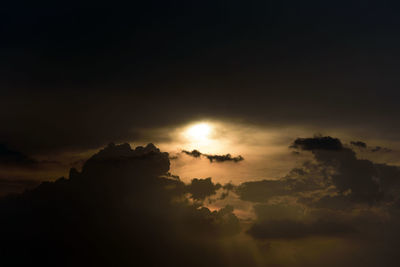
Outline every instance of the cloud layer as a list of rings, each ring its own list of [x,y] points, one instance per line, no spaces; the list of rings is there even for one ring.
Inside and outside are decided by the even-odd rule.
[[[191,193],[193,198],[200,199],[212,194],[220,185],[214,186],[210,179],[193,181],[188,187],[175,176],[170,176],[168,154],[161,152],[152,144],[132,150],[128,144],[117,145],[111,144],[86,161],[81,172],[71,169],[69,178],[61,178],[54,182],[45,182],[35,189],[19,195],[2,198],[0,204],[2,245],[0,250],[2,261],[5,265],[15,264],[71,266],[97,265],[102,266],[125,266],[129,264],[145,266],[188,266],[217,266],[223,265],[224,257],[217,256],[219,248],[218,240],[233,237],[240,231],[239,221],[232,212],[233,208],[228,206],[217,211],[211,211],[207,208],[191,204],[186,197],[186,193]]]
[[[309,138],[297,138],[290,146],[301,154],[307,153],[313,157],[293,169],[284,177],[273,180],[254,180],[235,185],[214,183],[211,178],[195,178],[186,184],[169,172],[170,165],[169,156],[151,144],[133,149],[127,144],[110,144],[87,160],[80,171],[71,168],[69,178],[61,178],[53,182],[45,182],[36,188],[19,195],[11,195],[0,199],[1,228],[0,232],[4,241],[0,247],[1,259],[7,264],[33,264],[68,266],[84,266],[95,264],[101,266],[149,265],[166,266],[265,266],[271,264],[286,266],[323,265],[330,266],[353,266],[362,262],[364,266],[379,266],[382,261],[393,267],[397,264],[396,249],[400,243],[400,233],[397,226],[400,221],[400,167],[376,163],[365,159],[359,159],[353,150],[338,139],[328,136],[316,136]],[[294,244],[304,247],[301,258],[297,253],[296,261],[286,262],[280,255]],[[320,242],[329,248],[338,247],[341,256],[333,256],[337,252],[329,251],[315,255],[311,245]],[[234,212],[252,212],[255,216],[245,219],[239,219]],[[199,157],[204,154],[191,151],[192,156]],[[334,257],[336,261],[326,262],[329,257]],[[45,258],[40,251],[47,251]]]

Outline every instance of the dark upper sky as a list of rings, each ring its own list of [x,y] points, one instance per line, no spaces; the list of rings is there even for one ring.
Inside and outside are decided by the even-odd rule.
[[[136,129],[175,125],[204,117],[224,119],[242,119],[264,125],[318,125],[322,127],[347,129],[353,127],[364,128],[372,133],[378,132],[386,138],[396,139],[398,131],[397,118],[400,114],[397,104],[399,79],[398,74],[400,19],[398,7],[387,1],[315,1],[306,3],[299,1],[256,1],[252,3],[240,1],[148,1],[136,3],[130,6],[108,5],[85,8],[67,7],[61,3],[39,7],[21,1],[3,4],[0,16],[1,47],[0,78],[1,93],[0,106],[0,140],[10,146],[30,153],[77,148],[99,147],[110,141],[126,141],[138,139]]]
[[[147,266],[398,266],[400,211],[400,163],[398,65],[400,41],[400,10],[390,2],[380,1],[215,1],[135,1],[128,7],[114,2],[77,8],[70,3],[54,2],[41,6],[24,1],[3,2],[0,13],[0,235],[4,240],[0,245],[0,263],[7,265],[38,263],[43,266],[123,266],[127,264]],[[155,142],[161,151],[153,144],[135,147],[146,142]]]

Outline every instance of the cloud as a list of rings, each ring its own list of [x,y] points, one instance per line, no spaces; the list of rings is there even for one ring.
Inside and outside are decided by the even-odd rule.
[[[294,253],[297,258],[286,266],[329,265],[331,257],[336,258],[332,266],[354,266],[366,259],[365,266],[378,266],[384,261],[394,266],[399,264],[393,247],[398,247],[400,235],[397,225],[400,221],[399,203],[400,187],[400,167],[376,163],[370,160],[357,158],[356,153],[350,148],[343,146],[339,138],[317,136],[312,138],[301,138],[294,141],[291,147],[311,154],[313,158],[304,162],[299,166],[293,169],[284,177],[272,180],[248,181],[234,187],[234,191],[241,200],[250,202],[256,218],[250,223],[246,233],[261,244],[268,242],[270,249],[278,253],[290,251],[288,244],[296,244],[294,248],[311,246],[302,253]],[[327,254],[319,253],[320,261],[316,259],[314,254],[316,243],[323,247],[324,242],[332,242]],[[307,255],[311,255],[311,261],[303,263],[297,259]],[[342,253],[337,256],[332,249],[341,247]],[[281,258],[278,263],[283,263]]]
[[[120,9],[100,8],[94,13],[84,9],[64,10],[58,7],[51,8],[52,17],[39,13],[22,12],[20,8],[5,9],[1,14],[7,29],[2,30],[2,37],[8,41],[1,44],[2,61],[0,67],[4,74],[0,81],[5,92],[2,97],[0,114],[3,125],[0,138],[13,145],[20,144],[23,151],[83,149],[99,147],[110,140],[139,140],[131,132],[150,126],[156,128],[193,122],[201,114],[207,117],[243,120],[269,126],[317,125],[321,128],[335,127],[347,130],[355,128],[354,123],[371,134],[379,128],[385,137],[396,136],[398,111],[394,100],[398,96],[395,67],[384,74],[376,72],[382,68],[380,64],[364,64],[371,54],[396,57],[386,49],[385,40],[397,34],[397,29],[390,29],[375,47],[371,47],[367,35],[357,39],[357,30],[342,22],[344,8],[337,5],[332,9],[334,14],[321,21],[319,16],[326,7],[301,6],[293,1],[294,9],[307,16],[293,16],[282,6],[273,7],[273,20],[283,18],[289,23],[272,25],[272,30],[263,27],[269,20],[262,11],[271,8],[262,1],[255,6],[246,6],[229,3],[230,14],[221,28],[216,28],[226,7],[215,3],[177,7],[173,4],[154,5],[143,1],[134,8]],[[318,21],[318,25],[329,30],[323,33],[314,27],[306,27],[307,34],[297,36],[299,43],[288,43],[284,37],[293,32],[299,32],[311,21]],[[336,47],[321,47],[325,58],[319,52],[309,49],[322,38],[338,40]],[[271,65],[276,65],[285,60],[290,68],[277,68],[265,75],[259,58],[268,58]],[[376,10],[366,7],[371,12],[362,12],[353,5],[352,12],[361,16],[368,26],[369,20],[366,15]],[[362,49],[357,55],[345,48],[349,42]],[[332,64],[331,68],[321,69],[321,63],[327,56]],[[205,14],[210,18],[202,25],[197,24]],[[382,18],[382,29],[388,29],[389,22]],[[256,42],[243,42],[243,33]],[[189,51],[177,48],[184,44],[192,46]],[[345,38],[336,34],[348,31],[352,33]],[[328,94],[320,89],[323,80],[328,82],[324,85]],[[383,108],[370,108],[377,103],[382,103]],[[148,15],[141,14],[140,10],[150,10]],[[268,40],[262,39],[267,33],[272,37]],[[150,120],[141,114],[153,114]],[[355,89],[354,84],[362,84],[361,89]],[[164,17],[166,9],[172,15]],[[221,31],[233,33],[221,36]],[[377,89],[379,81],[386,83]],[[172,72],[164,72],[173,65]],[[302,59],[308,54],[307,64]],[[153,21],[152,28],[148,24],[149,19]],[[234,57],[238,64],[231,65]],[[75,17],[84,18],[77,23]],[[334,82],[341,83],[340,89]],[[255,25],[253,18],[260,22]],[[346,20],[351,21],[345,13]]]
[[[388,178],[379,174],[376,164],[369,160],[356,158],[356,154],[352,149],[343,147],[339,139],[326,136],[328,137],[319,137],[300,139],[296,139],[292,147],[298,148],[302,150],[306,150],[311,151],[318,164],[329,174],[329,178],[332,183],[338,190],[342,194],[349,192],[348,196],[355,201],[361,201],[371,203],[377,202],[383,199],[384,195],[382,188]],[[382,166],[378,168],[386,168]]]
[[[0,143],[0,196],[12,193],[19,193],[29,188],[30,189],[35,186],[45,179],[50,179],[52,175],[57,175],[57,173],[63,173],[64,165],[58,161],[52,160],[38,160],[19,151],[10,148],[6,145]]]
[[[233,207],[227,206],[219,210],[211,211],[207,208],[191,204],[186,197],[186,191],[192,192],[192,197],[200,199],[213,193],[221,185],[214,185],[210,179],[194,179],[188,187],[177,177],[168,173],[170,164],[168,155],[151,144],[132,150],[128,144],[117,145],[110,144],[87,160],[80,171],[71,168],[69,178],[61,178],[53,182],[44,182],[36,188],[21,194],[0,198],[1,233],[0,255],[5,265],[14,264],[70,266],[72,264],[78,266],[124,266],[128,265],[157,266],[222,266],[227,258],[236,257],[247,258],[243,253],[239,255],[231,254],[225,256],[219,253],[222,249],[229,254],[220,244],[220,240],[234,238],[241,228],[239,221],[233,213]]]
[[[351,141],[350,144],[354,146],[362,148],[366,148],[367,146],[368,145],[364,142],[360,141]]]
[[[36,165],[39,162],[34,159],[18,151],[13,150],[8,148],[5,144],[0,144],[0,163],[1,165],[12,166],[23,166],[27,167]]]
[[[315,222],[310,223],[306,223],[297,221],[287,220],[274,220],[270,221],[256,222],[248,231],[248,234],[257,239],[293,239],[309,237],[316,236],[332,236],[339,237],[340,235],[352,233],[356,230],[347,225],[337,223],[327,220],[319,220]]]
[[[24,190],[31,189],[37,186],[40,182],[32,179],[16,178],[5,177],[1,177],[0,180],[0,196],[16,193],[23,192]]]
[[[194,178],[196,179],[192,179],[191,184],[187,185],[187,189],[191,196],[194,200],[204,200],[205,198],[216,194],[216,191],[222,187],[221,185],[217,183],[217,184],[212,183],[212,182],[211,178],[201,179],[200,179]]]
[[[197,150],[188,151],[184,150],[181,152],[183,153],[190,156],[197,158],[201,156],[203,154]]]
[[[370,148],[371,153],[372,152],[392,152],[393,150],[391,149],[379,146],[374,146],[376,147]],[[358,147],[365,149],[368,147],[366,143],[361,141],[352,141],[349,143],[353,146]]]
[[[392,152],[392,151],[391,149],[379,146],[375,146],[377,147],[371,149],[371,152]]]
[[[207,159],[209,159],[210,162],[220,162],[231,161],[236,163],[244,160],[245,159],[241,156],[240,155],[236,157],[233,157],[229,154],[225,154],[227,155],[206,155]]]
[[[366,159],[358,159],[355,152],[351,149],[343,146],[340,140],[336,138],[319,136],[311,138],[297,138],[290,147],[311,152],[314,158],[313,162],[307,161],[299,168],[294,168],[283,178],[272,180],[251,181],[245,182],[235,187],[235,191],[242,200],[254,202],[265,203],[279,197],[295,197],[307,204],[315,207],[338,208],[345,207],[357,203],[361,204],[376,205],[380,203],[391,203],[393,199],[397,199],[400,192],[400,167],[383,164],[378,164]]]
[[[228,161],[236,163],[244,160],[244,158],[240,155],[236,157],[232,157],[231,154],[219,155],[204,154],[197,150],[188,151],[184,150],[183,149],[182,153],[195,158],[200,158],[198,157],[203,156],[207,158],[211,163],[214,162],[224,162]]]
[[[248,181],[237,185],[231,184],[221,185],[208,178],[202,179],[196,178],[186,185],[176,176],[170,173],[170,161],[168,153],[164,153],[152,144],[133,149],[127,144],[116,145],[111,143],[86,161],[81,170],[71,169],[68,178],[61,178],[54,182],[46,182],[22,194],[0,198],[0,233],[3,241],[0,245],[0,255],[5,264],[28,264],[39,263],[62,266],[75,265],[123,266],[127,265],[190,266],[259,266],[263,260],[277,264],[281,261],[269,261],[270,251],[278,248],[284,250],[288,242],[312,242],[300,240],[348,240],[348,244],[362,237],[366,248],[375,243],[374,238],[382,242],[378,228],[396,224],[400,189],[399,185],[400,171],[398,167],[375,163],[357,158],[352,150],[346,147],[339,149],[320,149],[327,146],[307,145],[304,149],[313,155],[313,159],[293,169],[284,177],[274,180]],[[247,220],[239,220],[235,215],[232,204],[250,209],[255,214]],[[207,199],[214,199],[210,208],[205,207],[203,202]],[[397,231],[389,231],[394,235],[392,244],[396,244]],[[267,241],[271,249],[264,250]],[[223,194],[233,192],[228,198]],[[391,217],[388,223],[385,213]],[[42,255],[42,251],[46,251],[46,259]],[[307,144],[316,142],[307,140]]]
[[[235,187],[234,192],[243,200],[254,202],[267,202],[276,197],[289,196],[295,196],[298,194],[316,191],[321,189],[327,186],[324,170],[321,166],[309,162],[305,162],[302,166],[302,168],[294,168],[283,178],[272,180],[262,180],[245,182]]]
[[[318,137],[310,138],[297,138],[293,143],[290,148],[295,148],[303,150],[339,150],[343,149],[343,146],[340,140],[336,138],[333,138],[329,136],[321,137],[323,136],[316,136]]]
[[[286,239],[284,240],[300,239],[310,237],[320,237],[333,236],[347,239],[355,236],[368,235],[368,231],[375,231],[379,224],[388,216],[397,221],[398,215],[397,211],[387,213],[388,208],[396,210],[400,191],[400,167],[374,163],[369,160],[357,158],[355,152],[351,149],[343,146],[339,138],[317,136],[312,138],[300,138],[295,140],[291,147],[304,151],[312,152],[313,160],[304,162],[301,166],[293,169],[284,177],[273,180],[248,181],[234,187],[234,191],[241,200],[252,202],[256,219],[247,232],[250,236],[262,240]],[[364,213],[369,214],[368,216],[361,215]]]
[[[285,180],[263,180],[261,181],[255,181],[245,182],[241,184],[237,187],[235,191],[239,196],[243,200],[255,202],[266,202],[271,198],[275,196],[287,195],[291,192]]]

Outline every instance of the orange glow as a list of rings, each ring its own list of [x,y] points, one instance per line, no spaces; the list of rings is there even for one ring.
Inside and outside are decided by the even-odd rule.
[[[212,129],[210,125],[206,123],[199,123],[189,127],[186,131],[186,135],[188,139],[190,139],[194,141],[205,141],[209,138],[210,132],[211,134]]]

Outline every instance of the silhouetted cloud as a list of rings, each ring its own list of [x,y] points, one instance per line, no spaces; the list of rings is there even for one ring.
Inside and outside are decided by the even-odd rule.
[[[245,159],[241,156],[240,155],[236,157],[233,157],[229,154],[225,154],[227,155],[205,155],[210,162],[220,162],[231,161],[237,163],[235,162],[239,162]]]
[[[136,265],[193,266],[255,266],[252,252],[245,249],[246,243],[241,239],[238,251],[224,245],[245,234],[253,246],[262,248],[264,242],[299,240],[312,237],[325,238],[335,237],[352,240],[389,224],[381,222],[384,211],[389,212],[393,220],[397,221],[400,186],[400,168],[357,158],[354,151],[336,144],[332,150],[332,143],[341,144],[340,140],[332,137],[313,137],[297,141],[297,149],[309,151],[314,159],[294,168],[284,177],[274,180],[247,181],[237,185],[214,183],[211,178],[193,179],[186,185],[179,177],[170,173],[169,153],[164,153],[152,144],[134,149],[127,144],[116,145],[112,143],[87,160],[80,171],[74,168],[70,169],[69,177],[59,179],[54,182],[46,182],[22,194],[0,198],[0,233],[3,241],[0,245],[0,255],[4,264],[34,264],[68,266],[79,261],[78,265],[121,266],[128,264]],[[233,207],[228,203],[237,203],[237,199],[251,204],[255,217],[241,222],[233,213]],[[212,211],[203,205],[207,198],[213,205],[219,201],[225,204],[218,210]],[[390,244],[397,245],[395,237],[400,235],[391,225],[389,232],[394,236]],[[0,183],[14,183],[3,178]],[[46,251],[46,257],[42,257],[41,251]],[[269,258],[267,253],[260,258]],[[232,198],[226,197],[233,191]],[[200,157],[205,155],[193,152]]]
[[[215,184],[212,182],[211,178],[200,179],[194,178],[196,179],[192,179],[191,183],[187,186],[187,189],[191,196],[194,200],[204,200],[205,198],[216,194],[216,191],[222,187],[219,183]]]
[[[197,158],[201,156],[203,154],[197,150],[188,151],[184,150],[181,152],[183,153],[190,156]]]
[[[189,151],[183,150],[182,153],[195,158],[200,158],[198,157],[202,156],[206,157],[211,163],[214,162],[224,162],[228,161],[236,163],[244,160],[244,159],[241,155],[234,157],[231,156],[231,154],[219,155],[214,155],[201,153],[200,151],[196,150]]]
[[[328,136],[323,137],[321,136],[316,136],[318,137],[310,138],[299,138],[295,140],[291,146],[291,148],[295,148],[305,150],[340,150],[344,147],[343,146],[339,139]]]
[[[369,146],[356,152],[371,152],[356,158],[351,148],[328,137],[302,139],[293,146],[312,158],[309,163],[298,166],[284,177],[271,177],[262,170],[275,168],[270,160],[230,169],[243,184],[234,186],[230,201],[250,200],[250,205],[281,203],[304,206],[315,218],[298,222],[299,226],[285,225],[316,236],[308,228],[322,218],[350,217],[357,213],[370,213],[380,219],[370,230],[376,239],[369,243],[365,237],[342,244],[333,238],[323,240],[321,247],[311,239],[288,248],[280,242],[283,262],[269,258],[274,245],[267,240],[270,249],[260,249],[267,262],[253,261],[255,266],[398,266],[399,224],[397,203],[400,195],[398,167],[375,163],[398,161],[394,155],[384,155],[384,146],[399,145],[398,100],[400,96],[398,70],[400,38],[400,10],[385,1],[257,1],[250,3],[234,1],[135,1],[121,7],[116,3],[98,4],[94,7],[68,8],[68,3],[54,1],[45,8],[34,7],[27,1],[4,1],[0,10],[0,87],[0,141],[25,155],[60,155],[73,151],[84,152],[104,146],[108,141],[145,143],[171,139],[176,143],[182,142],[176,130],[204,118],[234,125],[239,122],[244,127],[233,134],[232,143],[245,141],[234,148],[249,151],[249,159],[276,152],[276,145],[293,132],[304,134],[310,130],[344,133],[354,141],[362,137],[350,136],[359,131],[366,140],[383,140],[382,147]],[[237,250],[231,255],[214,244],[215,237],[220,237],[224,229],[235,229],[234,217],[229,206],[217,212],[191,205],[187,185],[166,171],[166,160],[150,147],[145,153],[131,154],[87,162],[85,169],[72,170],[68,178],[45,184],[18,197],[7,198],[0,214],[1,235],[0,265],[7,265],[9,258],[15,266],[26,258],[29,265],[98,265],[87,259],[92,255],[100,265],[118,266],[134,257],[137,261],[126,264],[134,266],[213,266],[251,266],[242,252],[255,246],[239,247],[237,242],[219,242]],[[15,165],[18,171],[32,165],[22,158],[10,160],[0,167]],[[223,160],[235,163],[242,158],[225,155],[209,155],[208,160],[213,163]],[[23,185],[24,177],[8,177],[1,175],[7,185]],[[251,182],[239,176],[253,167],[258,176]],[[256,145],[264,137],[263,144],[271,144],[271,151],[263,151]],[[224,138],[227,129],[215,129],[216,137]],[[252,128],[267,132],[251,138]],[[318,262],[313,262],[325,250],[329,255]],[[223,173],[226,162],[214,169]],[[303,156],[299,155],[291,165],[299,164]],[[342,255],[338,249],[345,251],[347,259],[340,261]],[[152,134],[157,129],[163,129],[162,133]],[[269,133],[269,129],[280,129],[275,133]],[[83,262],[76,260],[84,253]],[[364,228],[364,219],[357,223]],[[304,253],[308,244],[310,254]],[[287,163],[281,159],[282,169]],[[15,178],[16,183],[7,183]]]
[[[374,152],[392,152],[392,149],[390,149],[385,147],[377,146],[376,146],[369,149],[371,150],[369,151]],[[351,141],[350,144],[356,147],[359,147],[365,149],[368,147],[367,144],[361,141]]]
[[[344,203],[361,203],[376,204],[382,201],[386,202],[390,202],[393,198],[397,199],[400,192],[400,168],[396,166],[391,166],[384,164],[377,164],[369,160],[357,158],[355,153],[352,149],[344,147],[339,139],[326,136],[328,137],[320,137],[296,139],[292,147],[312,152],[316,163],[305,162],[302,167],[293,169],[287,176],[279,179],[273,180],[251,181],[245,182],[235,188],[236,192],[243,200],[258,202],[266,202],[275,197],[304,194],[309,194],[314,191],[323,190],[337,190],[338,195],[334,196],[327,195],[320,198],[320,203],[314,201],[312,205],[317,205],[322,208],[324,202],[328,206],[332,206],[335,202],[339,206],[344,206]],[[306,201],[307,197],[303,196],[300,198]]]
[[[395,136],[399,128],[396,118],[400,115],[395,101],[399,96],[395,64],[385,64],[384,57],[397,62],[399,55],[388,49],[388,45],[397,46],[400,41],[391,39],[400,32],[389,18],[397,17],[398,10],[387,10],[385,4],[370,4],[360,9],[357,4],[351,6],[338,2],[332,7],[327,4],[300,4],[296,1],[269,4],[263,1],[250,5],[209,1],[200,4],[186,5],[170,2],[159,4],[143,1],[125,8],[117,7],[98,7],[94,13],[84,8],[64,9],[62,4],[55,5],[42,12],[30,12],[28,6],[9,3],[0,12],[2,24],[7,25],[0,32],[6,42],[0,43],[2,96],[0,100],[2,125],[0,139],[30,154],[40,151],[96,148],[105,144],[110,140],[135,141],[142,138],[135,133],[140,129],[150,127],[158,128],[181,125],[198,119],[200,114],[205,117],[246,120],[263,125],[295,126],[316,125],[320,128],[331,127],[347,129],[354,126],[354,122],[366,132],[377,129],[386,137]],[[309,48],[323,40],[335,40],[335,46],[322,46],[319,51]],[[376,29],[368,26],[372,23],[370,15],[378,9]],[[288,68],[274,68],[267,73],[263,71],[267,67],[280,65],[283,61]],[[298,42],[288,42],[286,37],[296,35]],[[348,48],[350,43],[359,48],[356,53]],[[332,62],[325,68],[321,68],[322,62]],[[320,18],[328,8],[330,15]],[[255,42],[243,42],[244,36]],[[221,14],[226,14],[224,21],[221,25]],[[208,19],[199,24],[206,14]],[[384,65],[387,72],[380,72]],[[361,18],[356,24],[353,18]],[[143,114],[152,114],[151,119]],[[378,41],[371,46],[371,40]],[[178,49],[183,46],[192,49]]]
[[[368,145],[364,142],[360,141],[351,141],[350,144],[354,146],[362,148],[366,148],[367,146]]]
[[[328,137],[318,137],[301,139],[297,139],[294,143],[296,147],[304,150],[308,150],[312,152],[317,162],[326,170],[331,170],[330,178],[332,182],[339,191],[339,192],[344,193],[348,190],[351,192],[350,197],[358,201],[366,201],[371,203],[379,201],[383,198],[384,194],[380,185],[385,182],[386,177],[381,177],[378,173],[376,167],[373,162],[363,159],[357,159],[354,151],[349,148],[344,148],[339,139],[326,136]]]
[[[247,181],[234,187],[234,191],[240,199],[251,202],[256,218],[250,225],[246,233],[257,240],[272,242],[279,242],[292,241],[312,237],[322,239],[334,237],[349,242],[363,238],[363,247],[359,249],[361,254],[373,248],[376,242],[381,242],[389,246],[398,245],[399,232],[394,226],[400,219],[398,208],[400,188],[400,167],[375,163],[369,160],[357,158],[355,152],[351,149],[343,146],[340,140],[329,136],[325,137],[318,136],[313,138],[295,139],[294,148],[311,152],[314,160],[307,160],[299,167],[294,168],[284,177],[272,180]],[[379,249],[369,254],[370,259],[380,258],[385,254],[384,249]],[[393,255],[389,255],[388,260],[396,262]],[[385,235],[393,236],[389,241]],[[378,229],[388,229],[383,232]]]
[[[69,178],[61,178],[54,182],[45,182],[36,188],[19,195],[10,196],[0,199],[0,233],[2,237],[0,248],[1,261],[6,266],[13,264],[74,266],[124,266],[128,265],[157,266],[222,266],[226,257],[219,254],[220,247],[218,240],[232,237],[240,231],[239,221],[233,213],[233,208],[229,206],[216,211],[190,204],[185,195],[188,189],[194,198],[201,199],[212,194],[221,185],[214,185],[210,179],[194,179],[188,188],[178,177],[169,174],[169,164],[168,154],[161,152],[152,144],[132,150],[128,144],[117,145],[111,144],[87,160],[80,172],[71,168]],[[244,254],[238,256],[243,260]]]
[[[8,148],[5,144],[0,144],[0,164],[3,165],[16,166],[14,165],[21,166],[33,166],[39,162],[36,160],[18,151],[13,150]]]
[[[371,152],[392,152],[392,151],[391,149],[379,146],[377,146],[373,148],[372,147]]]

